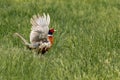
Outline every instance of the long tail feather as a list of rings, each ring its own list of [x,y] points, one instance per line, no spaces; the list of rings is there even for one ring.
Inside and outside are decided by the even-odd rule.
[[[38,47],[39,47],[39,43],[33,44],[28,43],[26,39],[25,39],[18,33],[14,33],[14,35],[18,37],[23,41],[25,46],[30,49],[34,49]]]
[[[25,39],[18,33],[14,33],[14,35],[15,35],[21,39],[24,43],[26,45],[28,45],[29,44],[26,39]]]

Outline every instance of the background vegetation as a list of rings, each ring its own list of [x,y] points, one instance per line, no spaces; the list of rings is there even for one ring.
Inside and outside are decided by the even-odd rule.
[[[120,80],[120,0],[0,0],[0,80]],[[53,47],[43,56],[37,56],[32,52],[26,49],[22,43],[20,39],[14,37],[13,34],[17,32],[21,33],[29,42],[29,35],[31,26],[30,19],[33,15],[38,13],[42,14],[44,12],[50,14],[51,18],[51,22],[50,26],[58,30],[54,33],[55,41]]]

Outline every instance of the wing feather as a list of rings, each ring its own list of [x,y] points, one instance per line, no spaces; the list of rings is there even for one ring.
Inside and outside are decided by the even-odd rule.
[[[46,18],[47,22],[48,26],[50,23],[50,17],[48,13]]]
[[[49,32],[49,27],[48,27],[50,23],[50,17],[48,13],[46,17],[46,14],[44,12],[42,17],[41,15],[40,17],[39,13],[38,15],[34,15],[31,19],[30,22],[32,25],[32,26],[31,30],[34,31],[39,32],[41,37],[39,38],[47,38],[48,30]]]

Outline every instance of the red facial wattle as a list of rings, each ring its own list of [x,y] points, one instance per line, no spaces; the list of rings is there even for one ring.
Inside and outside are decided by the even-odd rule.
[[[54,29],[52,28],[51,30],[50,28],[50,32],[54,33]]]
[[[49,34],[51,35],[56,31],[52,28],[51,28],[48,33]]]

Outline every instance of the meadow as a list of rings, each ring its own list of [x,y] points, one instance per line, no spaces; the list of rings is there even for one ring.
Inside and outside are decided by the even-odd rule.
[[[0,0],[0,80],[120,80],[120,0]],[[30,18],[34,15],[38,13],[42,15],[44,13],[49,13],[50,17],[51,17],[50,28],[52,27],[58,30],[54,34],[55,39],[53,47],[43,56],[35,55],[35,52],[29,50],[25,48],[20,39],[13,36],[14,33],[17,32],[21,34],[29,41],[29,34],[31,29]]]

